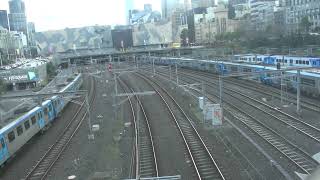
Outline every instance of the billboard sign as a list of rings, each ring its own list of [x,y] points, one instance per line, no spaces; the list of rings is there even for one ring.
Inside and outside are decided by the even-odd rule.
[[[205,123],[209,123],[213,126],[217,126],[222,125],[222,109],[220,105],[221,104],[216,104],[206,103],[204,107],[204,117]]]
[[[213,115],[212,124],[213,126],[222,125],[222,109],[220,105],[221,104],[214,104],[213,107]]]
[[[33,72],[28,72],[29,81],[30,80],[36,80],[36,74]]]
[[[213,118],[213,110],[214,104],[210,103],[206,103],[204,107],[204,118],[205,122],[211,122]]]
[[[4,81],[6,81],[8,83],[16,83],[20,82],[37,81],[38,79],[38,78],[35,72],[29,71],[31,72],[25,72],[26,74],[9,75],[7,76],[2,77]]]
[[[9,82],[11,82],[24,81],[28,80],[28,76],[26,75],[14,75],[6,77],[4,79]]]

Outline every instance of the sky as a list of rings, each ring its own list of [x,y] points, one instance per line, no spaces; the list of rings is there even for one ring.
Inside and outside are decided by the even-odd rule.
[[[93,25],[114,25],[125,24],[126,21],[125,16],[125,0],[24,0],[26,5],[26,13],[28,22],[34,22],[36,27],[36,31],[41,31],[52,30],[76,27],[88,26]],[[139,9],[143,9],[143,4],[149,3],[153,5],[153,9],[161,12],[161,0],[135,0],[134,8]],[[0,0],[0,9],[8,10],[8,0]]]

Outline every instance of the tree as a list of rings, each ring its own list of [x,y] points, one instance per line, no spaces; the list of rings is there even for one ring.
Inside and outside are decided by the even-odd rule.
[[[189,39],[188,34],[189,34],[188,29],[184,28],[181,32],[180,36],[181,42],[182,45],[185,46],[190,42],[186,42],[189,41],[186,39]]]
[[[318,26],[314,28],[314,32],[320,32],[320,27]]]
[[[47,63],[46,67],[48,76],[50,78],[54,77],[56,74],[56,66],[54,66],[52,62],[48,62],[50,63]]]
[[[309,20],[307,16],[306,16],[302,18],[300,24],[299,24],[301,29],[306,33],[308,33],[312,24]]]
[[[0,95],[6,92],[6,85],[4,81],[2,80],[4,79],[0,79]]]
[[[228,8],[228,19],[231,19],[235,18],[236,14],[235,13],[235,9],[231,3],[229,1]]]

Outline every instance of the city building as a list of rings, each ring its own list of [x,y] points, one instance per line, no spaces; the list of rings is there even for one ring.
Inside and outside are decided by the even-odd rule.
[[[171,18],[172,14],[175,10],[175,9],[180,8],[180,9],[182,8],[186,8],[182,6],[184,5],[180,3],[180,0],[162,0],[162,18],[165,19],[169,20]]]
[[[24,34],[20,32],[11,32],[4,28],[0,27],[0,52],[1,60],[5,59],[8,60],[14,60],[15,58],[23,56],[23,51],[24,43],[26,43],[26,38]]]
[[[215,22],[214,7],[211,7],[206,9],[206,14],[196,14],[194,18],[195,18],[195,42],[198,44],[207,44],[211,42],[212,42],[213,39],[217,32],[216,30],[217,30]]]
[[[238,28],[240,24],[240,21],[238,20],[229,19],[228,16],[228,8],[224,5],[220,4],[222,5],[220,5],[214,9],[214,15],[216,26],[216,30],[217,34],[219,34],[229,32],[235,32]]]
[[[269,25],[273,25],[275,20],[274,11],[274,10],[276,6],[275,1],[268,1],[252,0],[250,3],[250,15],[251,25],[253,29],[258,30],[265,30]]]
[[[193,10],[195,8],[203,7],[205,8],[209,7],[213,7],[215,5],[215,1],[213,0],[191,0]]]
[[[6,10],[0,10],[0,26],[8,30],[10,30],[9,27],[8,15]]]
[[[250,14],[250,8],[248,3],[242,3],[244,4],[239,3],[238,4],[234,4],[233,6],[235,9],[235,18],[238,19],[244,18],[245,16],[249,16]]]
[[[28,44],[31,46],[35,46],[36,44],[35,39],[34,37],[36,32],[35,29],[35,24],[32,22],[28,22],[28,27],[27,25],[28,29]]]
[[[192,9],[192,5],[191,0],[184,0],[184,10],[187,11],[191,9]]]
[[[132,27],[128,26],[116,26],[111,32],[112,37],[113,47],[120,50],[124,50],[128,48],[130,48],[134,45],[133,44]]]
[[[9,3],[9,7],[10,11],[9,18],[10,30],[12,31],[16,31],[23,32],[26,36],[27,34],[27,19],[25,13],[25,3],[21,0],[10,0]]]
[[[171,19],[172,25],[172,29],[173,41],[176,42],[180,42],[180,35],[182,30],[186,28],[187,30],[187,17],[185,12],[183,8],[177,8],[172,14]]]
[[[307,17],[309,21],[310,23],[311,21],[311,26],[310,28],[311,30],[317,27],[320,27],[320,5],[319,1],[312,0],[304,1],[290,0],[286,0],[285,6],[286,8],[286,13],[285,17],[288,31],[294,31],[294,32],[299,30],[299,25],[301,22],[302,18]]]
[[[4,70],[0,71],[0,79],[4,81],[5,84],[9,90],[22,90],[37,87],[44,84],[47,78],[47,74],[46,65],[48,60],[40,60],[34,59],[30,60],[20,59],[19,63],[15,63],[13,64],[17,67],[13,69]]]
[[[229,0],[229,3],[232,5],[245,4],[249,4],[249,0]]]
[[[194,14],[194,37],[195,43],[199,44],[203,44],[212,43],[215,38],[216,35],[223,34],[229,32],[234,32],[239,28],[241,21],[239,20],[229,19],[228,16],[228,9],[226,5],[220,4],[216,7],[212,7],[206,8],[206,10],[201,13]]]
[[[157,22],[161,20],[161,16],[160,12],[156,11],[152,11],[152,7],[151,4],[147,4],[144,6],[144,10],[132,10],[131,13],[129,20],[129,24],[132,25],[137,24],[141,24],[153,22]]]

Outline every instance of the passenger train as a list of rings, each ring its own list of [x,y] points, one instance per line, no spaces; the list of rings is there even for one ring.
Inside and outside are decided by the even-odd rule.
[[[247,64],[241,63],[237,63],[222,61],[204,60],[181,58],[155,57],[149,57],[154,59],[155,64],[166,65],[174,65],[178,63],[179,67],[192,69],[211,72],[225,75],[237,73],[266,71],[269,70],[276,70],[276,67],[259,65]],[[302,71],[300,74],[301,80],[301,92],[309,96],[316,97],[320,98],[320,73],[314,73]],[[280,81],[279,75],[275,76],[274,74],[268,73],[262,73],[254,78],[262,83],[276,87],[280,87]],[[288,71],[284,76],[284,81],[286,85],[288,90],[296,91],[297,85],[297,80],[296,71]]]
[[[279,64],[285,66],[293,66],[312,67],[320,67],[320,58],[312,57],[299,57],[293,56],[273,55],[261,55],[248,54],[244,55],[235,55],[233,60],[235,61],[251,63],[269,65],[275,65]]]
[[[0,130],[0,166],[3,166],[6,161],[11,157],[26,143],[35,135],[41,131],[47,130],[49,124],[51,124],[68,103],[68,101],[65,101],[62,97],[58,96],[54,96],[44,101],[41,105],[34,108],[22,116],[7,125]],[[82,79],[82,75],[78,74],[72,82],[58,92],[65,92],[74,91],[78,90],[81,86],[83,81]]]

